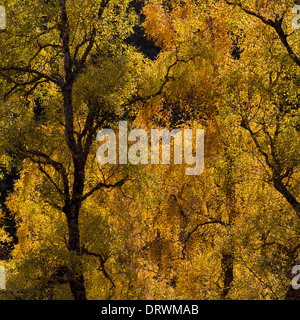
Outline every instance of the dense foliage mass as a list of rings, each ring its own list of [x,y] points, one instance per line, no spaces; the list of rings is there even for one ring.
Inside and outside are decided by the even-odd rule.
[[[294,1],[236,0],[150,0],[146,1],[94,0],[77,1],[73,0],[11,0],[4,3],[6,10],[6,30],[0,31],[0,92],[1,204],[0,255],[7,272],[7,289],[0,292],[0,299],[283,299],[297,296],[297,292],[290,287],[292,267],[299,264],[300,240],[300,107],[300,31],[292,28]],[[154,128],[196,128],[205,130],[205,169],[201,175],[190,176],[185,174],[185,165],[163,165],[101,165],[96,161],[97,131],[107,127],[118,132],[118,122],[126,120],[131,128],[142,128],[148,132]]]

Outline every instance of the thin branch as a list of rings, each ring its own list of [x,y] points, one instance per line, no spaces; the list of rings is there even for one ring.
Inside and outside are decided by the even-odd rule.
[[[115,183],[111,184],[109,184],[105,182],[100,182],[94,187],[84,195],[82,196],[81,201],[83,201],[87,199],[90,196],[96,191],[102,188],[108,189],[113,188],[119,187],[123,185],[126,181],[128,179],[128,175],[127,175],[122,179],[120,180]]]
[[[221,223],[220,222],[219,220],[210,220],[212,221],[208,221],[201,223],[197,224],[194,228],[194,229],[189,232],[188,233],[185,238],[182,242],[183,242],[183,246],[181,251],[182,257],[181,257],[177,259],[183,260],[185,259],[187,250],[187,244],[193,234],[197,231],[199,227],[211,224]]]
[[[85,160],[87,159],[90,149],[97,131],[103,123],[109,119],[114,117],[115,116],[114,112],[108,111],[107,111],[105,115],[100,118],[93,126],[93,124],[97,115],[97,112],[94,112],[94,114],[88,115],[86,119],[85,126],[81,134],[82,135],[87,134],[87,135],[84,147],[84,153],[83,155]]]
[[[180,62],[184,62],[186,63],[192,60],[192,58],[186,59],[180,59],[179,60],[178,55],[176,59],[171,65],[168,66],[164,79],[159,88],[157,91],[151,94],[144,97],[137,95],[135,96],[126,103],[129,104],[129,105],[140,101],[143,102],[160,95],[162,92],[167,83],[171,80],[173,80],[175,79],[171,76],[170,75],[171,69]]]
[[[35,160],[35,159],[31,157],[31,160],[35,161],[37,163],[51,165],[61,176],[63,181],[64,187],[64,191],[63,193],[67,202],[70,200],[70,194],[68,176],[66,170],[62,164],[61,163],[54,160],[49,156],[40,151],[32,150],[26,150],[25,152],[25,156],[31,155],[40,158],[44,159],[44,161],[39,160]]]
[[[5,67],[0,67],[0,72],[3,71],[17,71],[21,72],[26,73],[37,75],[39,79],[43,78],[61,87],[63,86],[63,80],[53,75],[48,75],[35,69],[33,69],[29,67],[23,67],[11,66],[7,66]]]
[[[38,161],[39,170],[43,173],[46,177],[59,193],[59,194],[64,195],[63,191],[62,191],[56,183],[49,174],[42,166],[40,162]]]
[[[37,43],[39,47],[39,48],[35,54],[30,58],[29,63],[29,64],[39,55],[42,50],[48,47],[59,49],[62,49],[62,46],[60,45],[53,44],[49,44],[41,45],[37,39]]]
[[[89,55],[95,43],[96,33],[96,28],[94,27],[93,26],[90,38],[88,42],[87,48],[85,50],[79,62],[77,61],[73,62],[75,63],[75,69],[73,73],[73,79],[76,79],[80,73],[83,69],[86,63],[88,55]],[[77,53],[76,54],[77,56]]]
[[[269,156],[262,148],[257,138],[257,131],[255,134],[251,128],[249,124],[249,120],[244,117],[242,120],[241,126],[249,132],[253,141],[255,144],[259,152],[264,156],[266,163],[270,169],[274,169],[274,167],[272,163],[270,161]]]
[[[93,256],[99,259],[100,263],[100,269],[103,273],[106,278],[110,281],[111,285],[111,289],[115,288],[116,286],[113,280],[107,271],[105,267],[105,264],[109,257],[107,258],[103,258],[103,257],[101,254],[88,251],[83,245],[82,249],[82,253],[87,254],[85,255]]]

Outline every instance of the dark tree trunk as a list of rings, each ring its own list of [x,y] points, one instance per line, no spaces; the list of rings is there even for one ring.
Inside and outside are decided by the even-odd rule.
[[[83,273],[83,269],[81,257],[80,234],[78,220],[78,214],[75,214],[77,210],[79,213],[79,208],[71,208],[70,214],[67,216],[69,236],[68,246],[68,250],[74,253],[74,257],[71,258],[71,269],[72,267],[71,273],[72,275],[69,282],[71,291],[74,299],[77,300],[86,300],[86,292]]]
[[[234,240],[231,229],[235,222],[235,220],[238,215],[237,201],[235,179],[235,161],[234,157],[230,154],[226,147],[225,151],[225,155],[227,160],[227,170],[225,183],[226,197],[226,203],[228,215],[228,230],[229,242],[227,247],[222,254],[221,266],[223,271],[224,278],[223,279],[223,289],[221,295],[224,300],[227,297],[234,279],[234,257],[235,247]]]
[[[222,256],[221,264],[224,275],[223,282],[223,289],[221,295],[223,299],[227,299],[226,298],[230,290],[232,282],[233,282],[234,276],[233,269],[234,271],[234,254],[232,253],[224,253]]]
[[[85,164],[81,160],[81,156],[80,151],[76,151],[80,154],[74,157],[73,158],[74,168],[74,180],[72,196],[70,203],[66,203],[65,210],[65,214],[67,218],[69,236],[68,245],[68,250],[73,253],[74,253],[74,257],[71,258],[71,269],[72,276],[69,282],[72,293],[75,300],[86,300],[86,291],[84,281],[82,261],[81,259],[82,257],[80,238],[79,220],[79,216],[84,188],[85,171],[84,170]]]

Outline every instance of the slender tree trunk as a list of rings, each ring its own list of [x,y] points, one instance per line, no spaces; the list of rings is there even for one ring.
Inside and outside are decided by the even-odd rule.
[[[227,149],[225,149],[225,154],[227,165],[227,169],[225,185],[226,195],[226,203],[228,215],[228,224],[229,222],[228,231],[229,232],[228,237],[229,237],[228,246],[222,254],[221,265],[223,272],[224,277],[223,280],[223,289],[221,295],[224,300],[227,296],[231,288],[232,283],[234,279],[234,255],[235,249],[233,236],[231,232],[231,228],[235,222],[235,220],[238,214],[237,206],[236,191],[234,171],[234,159]]]
[[[233,274],[234,266],[234,254],[231,252],[223,253],[221,263],[222,269],[224,274],[223,283],[223,289],[221,294],[222,298],[222,299],[226,299],[231,287],[231,285],[234,279],[234,272]]]

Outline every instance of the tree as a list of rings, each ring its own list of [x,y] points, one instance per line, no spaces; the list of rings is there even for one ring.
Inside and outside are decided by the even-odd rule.
[[[291,31],[291,8],[292,2],[286,1],[271,4],[264,2],[254,5],[247,1],[229,1],[224,1],[231,6],[236,6],[244,16],[247,23],[261,31],[261,34],[254,34],[248,27],[244,28],[246,39],[244,44],[243,61],[237,66],[245,69],[240,73],[235,69],[235,82],[239,77],[238,88],[229,100],[230,104],[239,115],[241,120],[241,125],[249,134],[256,148],[260,161],[265,164],[263,169],[266,174],[266,179],[283,197],[290,205],[296,218],[299,219],[299,200],[297,194],[299,194],[298,172],[299,168],[299,132],[298,128],[299,116],[299,55],[296,44],[299,39],[299,34]],[[284,251],[289,257],[289,265],[290,271],[297,256],[299,247],[298,242],[291,241]],[[256,85],[258,79],[261,85]],[[246,69],[253,72],[245,72]]]
[[[123,40],[129,35],[135,22],[134,14],[128,8],[128,2],[112,1],[87,1],[83,7],[77,1],[41,1],[26,3],[16,0],[7,7],[8,17],[8,27],[6,33],[2,34],[1,59],[0,73],[2,78],[2,94],[5,99],[2,115],[1,136],[2,147],[13,156],[28,160],[36,165],[47,181],[47,188],[51,190],[44,200],[63,213],[66,218],[68,229],[68,251],[74,255],[70,268],[64,268],[59,271],[65,274],[73,295],[74,299],[86,299],[86,294],[81,257],[85,252],[80,241],[80,231],[79,220],[82,204],[95,192],[104,188],[113,188],[123,185],[127,178],[127,173],[113,171],[103,172],[102,181],[95,181],[95,175],[87,176],[87,168],[90,164],[93,156],[95,135],[102,126],[113,121],[125,111],[125,103],[132,92],[138,72],[137,68],[142,58],[136,51],[125,45]],[[42,110],[41,115],[37,121],[34,112],[39,105]],[[117,72],[121,77],[111,78],[110,72]],[[124,106],[120,110],[119,101]]]

